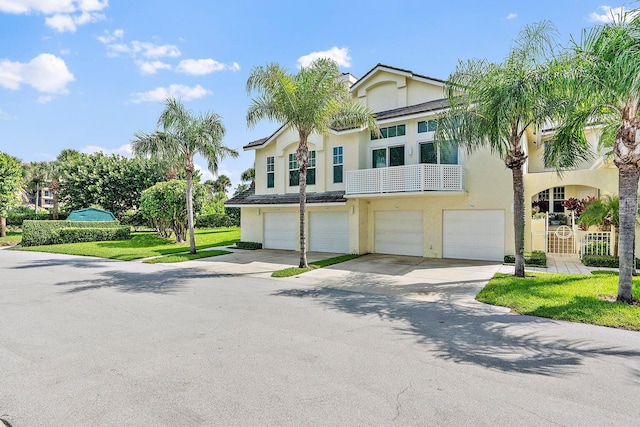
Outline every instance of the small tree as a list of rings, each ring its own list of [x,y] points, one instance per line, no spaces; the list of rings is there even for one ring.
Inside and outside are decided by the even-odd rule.
[[[157,231],[158,237],[169,237],[171,229],[174,233],[177,243],[181,243],[186,241],[186,235],[188,228],[188,212],[186,200],[187,188],[187,183],[183,180],[173,180],[166,182],[161,182],[143,191],[140,200],[140,211],[144,218],[150,220]],[[192,187],[194,194],[193,210],[197,213],[201,210],[201,201],[204,196],[204,189],[197,183]]]
[[[598,225],[602,230],[613,226],[615,231],[615,236],[613,250],[613,256],[618,257],[618,246],[620,221],[619,212],[620,201],[618,196],[612,196],[606,195],[602,198],[593,200],[585,204],[582,212],[578,220],[578,222],[586,227],[593,225]]]
[[[34,190],[35,192],[35,214],[37,219],[38,211],[38,207],[42,204],[40,198],[40,193],[43,186],[48,179],[50,170],[47,162],[44,161],[40,162],[31,162],[26,167],[24,176],[26,186]]]
[[[8,210],[19,202],[18,192],[19,192],[22,180],[22,170],[20,162],[18,159],[0,151],[0,237],[6,237],[6,218],[8,214]]]

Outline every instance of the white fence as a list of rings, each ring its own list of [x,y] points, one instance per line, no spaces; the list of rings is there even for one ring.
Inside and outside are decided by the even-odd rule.
[[[462,166],[458,165],[415,164],[417,165],[410,165],[380,168],[346,171],[346,194],[360,194],[427,191],[465,191],[465,172]]]
[[[582,232],[585,233],[581,236],[580,245],[580,255],[612,255],[612,246],[613,232]]]

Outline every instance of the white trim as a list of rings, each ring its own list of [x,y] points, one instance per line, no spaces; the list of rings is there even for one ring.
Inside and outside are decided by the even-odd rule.
[[[288,208],[286,207],[299,208],[299,202],[294,204],[225,204],[225,207],[242,208]],[[333,202],[315,203],[311,203],[307,202],[306,205],[307,208],[314,207],[324,207],[341,206],[345,206],[347,202]],[[345,194],[345,198],[347,197]]]

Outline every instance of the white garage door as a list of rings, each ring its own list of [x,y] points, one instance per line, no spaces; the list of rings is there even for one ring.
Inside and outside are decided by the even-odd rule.
[[[297,213],[264,213],[264,247],[268,249],[276,249],[295,250],[297,247],[299,220]]]
[[[375,253],[403,255],[423,256],[423,215],[422,211],[376,211],[374,223],[375,231]]]
[[[445,210],[443,214],[443,257],[448,258],[480,260],[503,261],[504,255],[505,225],[505,212],[497,210]]]
[[[342,253],[346,254],[349,250],[349,235],[348,212],[341,212],[323,211],[321,212],[310,212],[309,217],[309,250],[314,251]]]

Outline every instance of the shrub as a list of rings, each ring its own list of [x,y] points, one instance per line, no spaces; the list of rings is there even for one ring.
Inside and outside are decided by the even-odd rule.
[[[546,253],[539,251],[532,251],[534,252],[524,254],[525,261],[525,265],[530,266],[547,267]],[[515,264],[515,255],[504,255],[504,264]]]
[[[258,249],[262,249],[262,244],[257,242],[244,242],[240,241],[236,243],[236,247],[240,249],[254,250]]]
[[[24,220],[52,220],[53,216],[51,213],[45,212],[38,212],[37,218],[33,210],[29,212],[10,212],[7,217],[7,225],[22,227]],[[59,213],[59,220],[63,220],[66,219],[67,215],[66,213]]]
[[[215,214],[201,215],[197,217],[195,223],[195,227],[200,228],[209,228],[230,227],[239,226],[239,219],[225,214],[213,213]]]
[[[66,220],[52,221],[42,221],[24,220],[23,227],[22,246],[28,246],[45,245],[63,243],[60,239],[60,230],[66,228],[95,228],[99,229],[108,228],[116,228],[120,227],[119,221],[70,221]]]
[[[598,267],[615,268],[619,268],[619,259],[620,258],[606,255],[589,255],[585,254],[582,258],[582,262],[585,266]],[[636,258],[636,268],[640,268],[640,259]]]
[[[66,243],[89,242],[98,241],[121,240],[125,240],[130,238],[130,226],[120,226],[116,228],[63,228],[59,230],[59,243]]]
[[[122,225],[127,225],[132,227],[137,230],[138,228],[145,227],[149,227],[149,221],[144,218],[140,210],[129,210],[123,213],[118,217]]]

